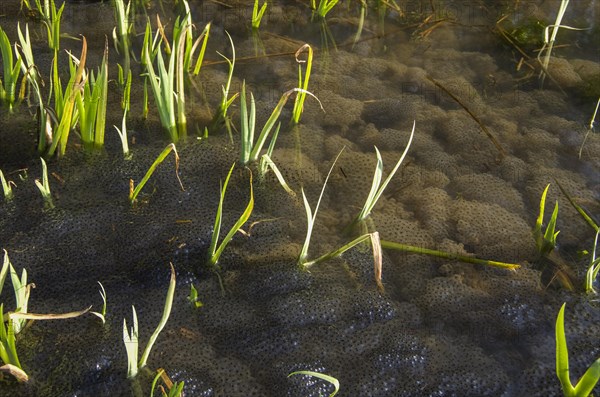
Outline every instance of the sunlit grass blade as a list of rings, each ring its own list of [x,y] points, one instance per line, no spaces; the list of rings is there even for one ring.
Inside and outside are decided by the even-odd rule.
[[[313,54],[312,48],[309,44],[305,44],[297,50],[295,54],[296,62],[299,62],[298,69],[299,67],[298,76],[298,88],[308,92],[308,87],[312,68]],[[303,110],[306,97],[306,92],[300,92],[297,96],[294,104],[294,108],[292,112],[292,121],[295,125],[299,123]],[[300,60],[299,56],[305,49],[308,53],[307,60]],[[301,64],[306,62],[306,68],[304,78],[302,76],[302,69]]]
[[[7,182],[4,175],[2,171],[0,169],[0,183],[2,187],[3,193],[5,199],[8,200],[12,199],[14,196],[14,194],[11,186],[11,182]],[[1,287],[0,290],[1,292]]]
[[[211,242],[209,249],[209,254],[208,263],[210,268],[216,269],[220,256],[235,234],[246,222],[250,217],[254,207],[254,201],[252,181],[252,173],[250,173],[250,199],[244,211],[217,248],[222,220],[223,204],[228,184],[235,165],[235,162],[230,169],[224,183],[220,189],[220,198],[215,221]]]
[[[563,393],[565,397],[577,397],[590,396],[594,388],[600,379],[600,358],[597,359],[586,371],[577,384],[573,386],[570,379],[569,362],[569,356],[564,326],[564,311],[567,303],[563,303],[557,317],[555,328],[556,346],[556,373],[561,385]]]
[[[48,156],[52,156],[59,147],[59,155],[62,156],[65,154],[67,143],[70,131],[73,126],[72,124],[75,112],[76,97],[81,94],[81,83],[84,73],[87,54],[87,42],[84,36],[82,38],[82,51],[79,60],[79,64],[75,70],[71,69],[71,77],[66,89],[60,99],[56,96],[55,104],[60,101],[63,104],[61,114],[57,115],[59,118],[59,124],[54,134],[52,143],[48,151]],[[55,52],[54,75],[58,76],[57,55]],[[54,88],[57,96],[60,85],[55,83]],[[55,76],[54,81],[60,81]]]
[[[172,263],[170,263],[170,267],[171,273],[169,285],[166,297],[162,316],[157,327],[154,331],[149,340],[141,358],[139,363],[139,367],[142,368],[145,366],[150,353],[153,346],[158,336],[163,329],[167,322],[171,312],[174,295],[176,284],[176,275],[175,270]]]
[[[140,368],[145,367],[153,346],[160,333],[163,329],[167,322],[171,312],[176,284],[176,274],[172,263],[170,263],[171,276],[163,310],[163,314],[156,328],[150,337],[141,358],[138,363],[139,332],[137,315],[134,307],[132,305],[133,317],[133,327],[128,332],[127,323],[125,318],[123,324],[123,339],[126,349],[128,361],[128,366],[127,377],[132,378],[136,376]]]
[[[227,115],[227,111],[233,102],[237,97],[239,93],[234,94],[230,99],[229,95],[230,87],[236,60],[236,53],[234,44],[232,39],[228,32],[226,31],[232,50],[232,59],[228,58],[220,52],[216,52],[224,59],[228,65],[228,75],[226,83],[222,88],[222,98],[218,109],[212,120],[210,129],[214,130],[218,128],[220,124],[224,122],[230,136],[230,139],[233,143],[233,138],[231,132],[231,128],[230,121]]]
[[[205,53],[207,44],[210,35],[211,23],[210,21],[205,27],[203,31],[194,43],[194,44],[191,50],[191,58],[195,52],[197,47],[201,42],[200,52],[196,60],[192,75],[196,76],[200,73]]]
[[[132,306],[133,316],[133,325],[129,331],[128,331],[126,319],[124,319],[123,326],[123,340],[125,345],[127,356],[128,365],[127,376],[129,378],[136,377],[138,370],[138,343],[139,345],[138,336],[139,336],[138,329],[138,321],[136,311],[134,306]]]
[[[546,196],[550,185],[548,183],[542,194],[540,201],[539,212],[535,226],[532,232],[535,240],[538,251],[542,256],[546,255],[554,249],[556,245],[556,239],[559,233],[556,229],[556,222],[558,214],[558,200],[555,204],[555,206],[545,231],[542,231],[544,217]]]
[[[128,144],[127,128],[126,123],[127,115],[127,111],[124,111],[121,129],[114,125],[112,126],[116,129],[120,139],[122,147],[123,154],[125,159],[130,159],[131,157]]]
[[[0,50],[2,57],[3,73],[4,79],[0,81],[0,99],[4,105],[8,107],[11,114],[16,103],[16,90],[18,77],[21,72],[21,67],[22,59],[17,56],[16,62],[13,62],[13,50],[7,35],[0,26]]]
[[[94,315],[101,319],[102,323],[105,324],[106,322],[106,315],[107,301],[107,297],[105,289],[100,281],[98,281],[98,285],[99,284],[101,289],[99,292],[103,301],[103,305],[101,311],[99,312],[92,312],[90,313]]]
[[[573,198],[562,186],[558,181],[555,181],[562,193],[563,193],[570,203],[577,211],[587,223],[591,226],[594,231],[598,232],[599,228],[598,224],[594,220],[582,207],[577,204]]]
[[[13,330],[14,326],[12,320],[9,319],[5,322],[3,307],[3,303],[0,303],[0,358],[4,364],[13,366],[22,371],[16,348],[15,332]],[[16,378],[22,381],[26,381],[28,378],[23,370],[24,379],[18,377]],[[6,367],[6,371],[10,369],[10,367]]]
[[[253,29],[259,29],[260,25],[260,24],[265,13],[267,8],[267,2],[265,1],[262,6],[261,5],[259,9],[259,0],[255,0],[253,8],[251,24]]]
[[[318,199],[314,212],[314,214],[312,210],[305,193],[304,192],[303,188],[301,189],[303,200],[304,205],[307,217],[307,230],[305,240],[300,252],[298,259],[298,265],[304,268],[304,266],[307,261],[308,251],[313,230],[317,213],[329,178],[333,169],[344,149],[342,149],[338,154],[335,159],[330,168],[325,180]]]
[[[593,114],[591,118],[585,135],[579,150],[579,154],[578,155],[579,159],[581,159],[583,151],[583,149],[588,138],[590,133],[594,131],[595,125],[595,120],[597,115],[600,108],[600,97],[599,97]]]
[[[422,254],[452,260],[458,260],[462,262],[489,266],[498,267],[510,270],[517,270],[521,265],[496,261],[481,259],[464,255],[435,250],[419,247],[383,240],[381,240],[381,244],[382,248],[417,254]]]
[[[46,163],[44,159],[40,158],[42,165],[42,183],[36,178],[35,183],[41,193],[45,203],[46,208],[54,208],[52,197],[50,190]]]
[[[296,371],[289,374],[288,377],[295,375],[305,375],[309,376],[316,377],[330,383],[334,386],[334,391],[328,397],[334,397],[338,393],[340,389],[340,385],[338,380],[332,376],[312,371]]]
[[[596,232],[593,248],[590,255],[590,260],[586,274],[585,285],[585,291],[588,293],[597,293],[593,286],[594,283],[600,271],[600,258],[596,258],[596,252],[598,244],[598,239],[600,234],[600,230]]]
[[[147,182],[154,172],[159,164],[163,162],[170,152],[173,151],[175,158],[175,170],[177,179],[183,191],[184,189],[180,179],[178,171],[179,163],[179,157],[175,145],[172,143],[167,146],[159,155],[157,158],[149,168],[145,175],[138,185],[133,189],[133,180],[130,180],[130,188],[129,199],[132,205],[135,203],[138,195]]]
[[[260,163],[260,170],[263,177],[267,170],[267,167],[271,169],[275,175],[278,181],[287,193],[295,197],[296,193],[292,190],[285,180],[282,174],[276,165],[268,154],[264,154],[261,158]]]

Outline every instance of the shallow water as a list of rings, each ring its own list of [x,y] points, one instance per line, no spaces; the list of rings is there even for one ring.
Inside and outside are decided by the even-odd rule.
[[[531,233],[544,187],[550,182],[546,218],[555,200],[559,200],[559,254],[581,285],[588,261],[577,252],[592,247],[594,234],[560,192],[556,180],[597,219],[600,213],[600,137],[592,132],[577,158],[599,91],[589,95],[588,82],[598,81],[598,26],[586,32],[560,32],[554,60],[542,89],[533,58],[518,65],[520,53],[498,34],[500,27],[510,32],[528,18],[553,21],[559,2],[406,2],[401,13],[389,10],[383,21],[371,7],[360,40],[354,45],[359,13],[358,4],[339,4],[327,18],[330,37],[312,17],[308,5],[294,1],[271,3],[257,38],[249,34],[250,5],[192,2],[192,15],[198,29],[213,20],[205,65],[187,97],[190,140],[178,146],[183,192],[179,188],[170,160],[158,168],[136,209],[127,202],[130,177],[138,181],[167,142],[151,99],[149,120],[141,120],[141,79],[134,83],[129,128],[133,160],[122,160],[117,134],[107,130],[106,152],[101,156],[85,156],[74,133],[65,158],[48,163],[56,209],[46,210],[33,182],[41,173],[35,149],[35,122],[24,104],[12,116],[0,108],[0,168],[16,184],[14,200],[0,204],[0,243],[17,269],[25,268],[36,287],[31,293],[30,313],[67,312],[101,304],[96,281],[102,281],[108,294],[107,324],[103,327],[94,316],[60,321],[37,321],[21,333],[18,342],[20,361],[32,380],[24,386],[8,380],[0,390],[0,395],[149,395],[154,370],[162,366],[173,380],[185,382],[187,396],[321,396],[333,391],[329,384],[306,377],[286,377],[295,370],[312,370],[338,377],[342,396],[560,396],[560,386],[554,371],[554,322],[561,304],[567,301],[566,322],[573,381],[599,356],[600,313],[597,296],[546,286]],[[232,145],[224,129],[209,132],[209,138],[197,142],[193,133],[208,124],[219,101],[228,68],[215,51],[232,54],[224,30],[231,34],[238,56],[231,92],[239,92],[243,78],[254,93],[260,127],[284,92],[297,85],[296,50],[306,41],[316,49],[309,89],[323,104],[309,98],[299,127],[287,128],[292,106],[286,105],[273,159],[297,196],[289,196],[270,173],[263,182],[255,176],[256,205],[245,235],[237,234],[220,259],[224,296],[217,277],[204,266],[219,196],[218,184],[238,155],[238,137]],[[344,148],[329,180],[318,215],[308,257],[313,259],[349,241],[344,230],[359,211],[369,190],[376,161],[374,146],[380,149],[387,173],[400,157],[415,121],[415,138],[406,159],[372,213],[370,227],[386,240],[522,265],[516,272],[384,250],[382,294],[375,285],[371,250],[361,245],[304,273],[295,265],[306,229],[301,187],[314,207],[333,158]],[[133,381],[126,380],[126,355],[122,340],[122,318],[131,323],[131,304],[137,308],[143,345],[159,320],[167,287],[169,260],[175,264],[178,280],[173,312],[150,357],[148,367]],[[109,4],[66,4],[64,33],[85,35],[89,45],[88,67],[100,63],[104,38],[114,27]],[[238,166],[226,194],[224,229],[234,223],[248,201],[248,173]],[[563,23],[575,26],[592,26],[600,7],[596,1],[573,1]],[[42,76],[48,76],[50,56],[41,25],[29,21]],[[16,7],[5,4],[0,23],[14,41],[16,22],[28,20]],[[119,91],[111,86],[108,125],[120,125]],[[203,306],[194,310],[186,300],[191,283],[198,289]],[[147,10],[172,23],[171,6],[166,3]],[[63,38],[62,45],[78,54],[80,43]],[[1,299],[12,310],[10,287],[6,285]],[[230,113],[235,127],[239,128],[238,101]],[[111,63],[121,60],[111,47]],[[481,126],[498,141],[496,146]],[[138,32],[144,32],[140,14]]]

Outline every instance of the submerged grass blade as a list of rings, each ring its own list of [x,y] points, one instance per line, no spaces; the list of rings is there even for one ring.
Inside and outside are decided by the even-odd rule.
[[[517,270],[521,265],[481,259],[463,255],[456,253],[452,253],[408,245],[389,241],[381,240],[381,244],[382,248],[418,254],[422,254],[452,260],[458,260],[462,262],[482,265],[498,267],[510,270]]]
[[[289,374],[288,377],[295,375],[305,375],[319,378],[332,384],[335,390],[328,397],[334,397],[338,393],[340,389],[340,385],[338,380],[332,376],[312,371],[296,371]]]

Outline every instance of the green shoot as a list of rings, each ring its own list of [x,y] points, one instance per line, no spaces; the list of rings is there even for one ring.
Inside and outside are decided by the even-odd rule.
[[[129,1],[125,7],[123,0],[115,0],[113,2],[116,25],[112,33],[115,49],[118,53],[122,53],[125,58],[125,69],[128,73],[130,70],[131,37],[133,33],[134,27],[134,20],[130,12],[131,10],[131,1]]]
[[[137,361],[138,353],[138,321],[136,311],[132,305],[133,317],[133,326],[128,333],[126,320],[124,318],[123,331],[123,339],[125,344],[128,360],[128,378],[132,378],[136,376],[139,369],[146,366],[147,360],[153,346],[158,336],[163,329],[167,322],[171,312],[176,283],[176,277],[175,270],[171,262],[170,264],[171,276],[162,316],[157,326],[150,338],[139,362]]]
[[[570,377],[568,351],[564,326],[564,312],[566,303],[563,303],[557,317],[555,330],[556,338],[556,370],[557,376],[561,384],[562,390],[565,397],[577,397],[590,396],[594,388],[600,379],[600,358],[596,359],[583,375],[575,386],[571,383]]]
[[[138,371],[138,334],[138,321],[136,311],[134,306],[132,306],[133,318],[133,325],[128,332],[126,319],[124,319],[123,328],[123,338],[127,354],[128,364],[127,377],[132,378],[136,376]]]
[[[188,297],[188,301],[196,308],[199,308],[203,306],[203,304],[199,299],[198,291],[197,290],[192,283],[191,285],[190,283],[190,293]]]
[[[2,57],[3,71],[4,80],[0,80],[0,99],[4,105],[8,107],[11,114],[16,103],[16,92],[17,82],[21,69],[22,60],[19,56],[17,51],[17,60],[13,64],[13,50],[7,35],[0,26],[0,49]]]
[[[405,149],[397,163],[383,183],[381,181],[383,173],[383,162],[379,150],[375,147],[377,158],[377,165],[374,174],[371,189],[362,209],[353,222],[353,226],[364,221],[370,214],[389,183],[399,168],[405,157],[411,145],[414,133],[416,123],[413,121],[413,126],[409,140]]]
[[[303,189],[301,190],[302,192],[303,200],[307,217],[307,231],[304,244],[303,245],[298,258],[298,265],[303,268],[307,262],[308,250],[316,217],[328,180],[335,165],[338,159],[344,150],[342,149],[335,159],[329,171],[325,180],[322,188],[313,214],[312,210]]]
[[[283,176],[276,165],[272,160],[269,153],[262,155],[260,160],[259,167],[260,173],[263,178],[267,171],[267,167],[271,169],[274,173],[278,181],[287,193],[295,197],[296,193],[291,189],[285,180]],[[273,138],[276,138],[277,135],[275,134]],[[279,130],[279,125],[277,131]]]
[[[75,105],[77,100],[77,96],[81,95],[81,82],[83,77],[87,54],[87,42],[84,36],[82,42],[82,50],[77,69],[72,63],[70,68],[71,76],[69,82],[65,91],[63,93],[58,74],[58,70],[57,53],[55,52],[53,71],[53,88],[55,92],[55,108],[58,121],[58,126],[52,135],[52,142],[48,150],[47,156],[52,156],[58,147],[60,156],[64,156],[70,131],[76,119]]]
[[[63,2],[62,6],[57,10],[54,0],[44,0],[44,4],[42,5],[40,0],[35,0],[36,9],[34,10],[31,6],[28,0],[24,0],[23,2],[30,11],[37,11],[40,18],[46,27],[49,47],[56,52],[59,50],[60,38],[60,27],[61,19],[64,8],[65,2]]]
[[[8,200],[12,199],[14,195],[12,189],[11,185],[11,181],[7,182],[4,175],[2,171],[0,169],[0,181],[5,199]]]
[[[537,249],[541,256],[544,256],[550,253],[556,246],[556,239],[560,231],[555,231],[558,212],[558,200],[555,204],[555,206],[549,222],[544,233],[542,232],[542,228],[544,216],[546,195],[550,185],[549,183],[544,190],[541,197],[539,214],[534,228],[532,233],[536,242]]]
[[[130,179],[130,188],[129,199],[132,205],[135,203],[138,195],[147,182],[154,172],[159,164],[163,162],[170,152],[173,151],[175,158],[175,170],[177,179],[183,191],[184,189],[180,179],[178,172],[179,162],[179,157],[176,149],[175,144],[171,143],[161,152],[157,158],[150,167],[141,181],[134,189],[133,187],[134,183],[132,179]]]
[[[8,255],[5,250],[5,261],[8,261],[12,285],[14,290],[16,306],[15,313],[28,313],[28,304],[32,285],[27,283],[27,272],[25,268],[22,271],[21,277],[18,276],[16,271],[8,259]],[[14,334],[18,334],[24,327],[26,323],[25,319],[20,319],[13,322],[13,328]]]
[[[225,122],[226,127],[230,136],[230,140],[233,141],[231,133],[231,128],[230,121],[227,115],[228,109],[239,94],[237,93],[230,98],[229,97],[229,92],[234,69],[235,65],[236,57],[235,47],[232,39],[228,32],[226,31],[228,37],[232,48],[232,58],[230,59],[219,52],[217,52],[220,56],[224,58],[229,67],[228,78],[225,86],[222,86],[222,98],[221,103],[211,123],[210,129],[213,130],[217,128],[221,123]]]
[[[78,112],[81,137],[85,148],[90,151],[102,149],[104,145],[104,139],[106,119],[107,98],[108,88],[108,44],[106,41],[104,54],[101,67],[97,77],[97,79],[92,72],[90,78],[85,78],[82,95],[76,95],[76,101]]]
[[[128,71],[126,78],[123,68],[120,64],[117,64],[118,70],[118,84],[123,90],[123,94],[121,102],[121,108],[125,111],[130,111],[130,98],[132,79],[132,75],[131,70]]]
[[[249,218],[253,210],[254,205],[254,201],[252,181],[252,173],[250,173],[250,199],[244,211],[225,237],[219,246],[217,248],[222,220],[223,205],[227,187],[235,165],[235,162],[230,169],[224,183],[220,188],[220,198],[215,220],[215,223],[212,235],[211,242],[208,253],[209,257],[208,260],[209,267],[214,270],[218,269],[217,265],[220,257],[226,247],[240,228],[244,225]]]
[[[596,251],[598,243],[598,239],[600,232],[600,230],[596,232],[593,248],[591,252],[591,256],[587,272],[586,271],[585,291],[588,293],[597,293],[593,286],[593,284],[597,277],[600,271],[600,258],[596,258]]]
[[[335,378],[329,375],[323,374],[318,372],[310,371],[296,371],[289,374],[288,377],[295,375],[303,375],[315,377],[321,379],[330,383],[334,386],[335,390],[328,397],[333,397],[339,392],[340,386],[339,381]]]
[[[294,104],[294,108],[292,112],[292,121],[294,124],[298,124],[302,114],[310,77],[312,68],[313,54],[312,48],[309,44],[305,44],[297,50],[295,54],[295,58],[297,62],[299,70],[298,73],[298,88],[302,90],[297,96]],[[297,57],[306,49],[308,53],[307,60],[301,60]],[[302,79],[302,69],[301,64],[306,62],[306,69],[304,77]]]
[[[265,1],[262,6],[261,5],[259,10],[259,0],[255,0],[253,8],[251,24],[253,29],[258,30],[260,26],[261,21],[267,8],[267,2]]]
[[[168,391],[166,392],[163,386],[159,384],[159,388],[162,397],[179,397],[183,396],[184,382],[172,382],[165,372],[161,367],[157,372],[152,384],[151,392],[150,396],[153,397],[158,380],[161,379],[167,388]]]
[[[102,298],[103,302],[103,306],[101,312],[89,312],[92,314],[96,316],[101,319],[102,323],[105,324],[105,320],[107,303],[107,297],[106,292],[101,282],[99,280],[98,283],[99,284],[101,289],[99,292]]]
[[[598,232],[599,228],[597,224],[592,218],[582,207],[577,204],[569,193],[563,188],[561,184],[556,181],[558,186],[561,191],[569,201],[570,203],[577,211],[582,217],[592,228],[596,232]]]
[[[498,267],[510,270],[517,270],[521,265],[488,260],[481,259],[460,254],[428,249],[427,248],[412,246],[404,244],[382,240],[381,243],[382,248],[417,254],[422,254],[444,259],[457,260],[462,262],[481,265]]]
[[[112,126],[116,129],[121,141],[122,149],[125,159],[130,159],[131,157],[128,144],[127,130],[126,121],[127,116],[127,112],[125,109],[123,116],[121,129],[114,125]]]
[[[311,0],[311,7],[317,14],[321,19],[324,19],[329,12],[333,9],[338,2],[340,0],[319,0],[319,4],[317,8],[316,4],[316,0]]]
[[[22,370],[17,353],[16,346],[15,334],[13,330],[13,321],[9,318],[7,323],[4,318],[3,303],[0,303],[0,358],[4,364],[0,369],[0,371],[9,373],[15,376],[20,381],[25,383],[28,379],[28,375]]]
[[[42,165],[42,183],[38,179],[34,180],[36,185],[40,191],[44,200],[46,208],[50,209],[55,207],[54,206],[50,190],[48,177],[47,170],[47,166],[45,160],[42,158],[40,158]]]

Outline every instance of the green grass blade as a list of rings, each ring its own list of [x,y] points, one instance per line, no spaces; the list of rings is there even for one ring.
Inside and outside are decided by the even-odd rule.
[[[597,277],[600,270],[600,258],[596,259],[596,251],[598,243],[598,239],[600,234],[600,231],[598,231],[595,236],[595,238],[590,260],[586,274],[585,289],[587,293],[596,293],[595,289],[593,288],[593,284]]]
[[[338,393],[340,389],[340,385],[338,380],[332,376],[312,371],[296,371],[289,374],[288,377],[295,375],[305,375],[309,376],[316,377],[332,384],[335,390],[328,396],[333,397]]]
[[[160,321],[157,327],[151,336],[145,349],[141,359],[140,358],[139,367],[142,368],[146,365],[147,360],[153,346],[158,336],[163,329],[167,322],[171,312],[172,306],[176,283],[176,275],[175,270],[172,263],[170,263],[171,273],[170,281],[168,289],[162,316]]]
[[[202,33],[198,38],[194,44],[192,48],[191,54],[193,55],[197,46],[202,39],[202,44],[198,58],[196,59],[196,63],[193,72],[193,76],[197,76],[200,72],[203,61],[208,40],[210,34],[211,22],[209,22],[205,27]]]
[[[11,266],[9,258],[6,249],[3,249],[4,253],[3,265],[0,271],[0,294],[1,294],[10,266]]]
[[[226,178],[225,183],[220,186],[220,195],[219,204],[217,209],[213,231],[211,240],[211,244],[209,248],[209,261],[213,266],[216,262],[213,264],[212,262],[215,255],[217,249],[217,245],[219,237],[221,224],[222,220],[222,212],[225,195],[228,184],[235,165],[235,162],[230,169],[228,173]]]
[[[559,182],[555,180],[561,191],[563,193],[570,203],[577,211],[582,217],[596,232],[600,229],[598,225],[585,210],[576,203],[572,197],[562,186]]]
[[[230,230],[226,236],[221,243],[219,247],[214,254],[210,262],[213,267],[217,264],[220,257],[225,248],[237,232],[246,222],[250,217],[252,213],[254,206],[254,201],[252,179],[252,173],[250,173],[250,199],[244,211],[238,220]]]
[[[274,173],[280,184],[284,189],[287,193],[295,197],[296,193],[290,188],[280,171],[276,165],[272,160],[268,154],[264,154],[261,158],[261,172],[265,173],[268,166]],[[265,171],[262,170],[265,169]]]
[[[36,186],[37,186],[41,193],[47,208],[54,208],[52,197],[50,190],[48,177],[47,170],[47,166],[45,160],[42,158],[40,158],[42,165],[42,183],[37,178],[35,181]]]
[[[598,383],[600,379],[600,358],[598,358],[586,371],[577,384],[574,391],[574,396],[591,396],[594,388]]]
[[[10,182],[7,182],[4,175],[2,171],[0,169],[0,182],[2,186],[4,196],[6,200],[8,200],[12,199],[14,195],[11,187]]]
[[[159,164],[163,162],[170,152],[173,151],[175,158],[175,169],[177,178],[183,191],[183,186],[179,177],[178,171],[179,163],[179,157],[176,149],[175,144],[171,143],[161,152],[157,158],[150,167],[141,181],[135,188],[130,191],[129,199],[132,205],[136,202],[136,199],[141,190],[145,185],[156,169]],[[132,179],[130,185],[134,185]]]
[[[510,270],[517,270],[521,265],[488,260],[462,255],[455,253],[451,253],[419,247],[383,240],[381,240],[381,244],[382,248],[418,254],[422,254],[452,260],[458,260],[467,263],[498,267]]]
[[[574,387],[572,386],[569,374],[569,364],[568,351],[564,327],[564,312],[566,304],[565,302],[561,307],[561,308],[557,317],[555,330],[556,344],[556,373],[561,385],[563,392],[565,396],[574,396]]]

